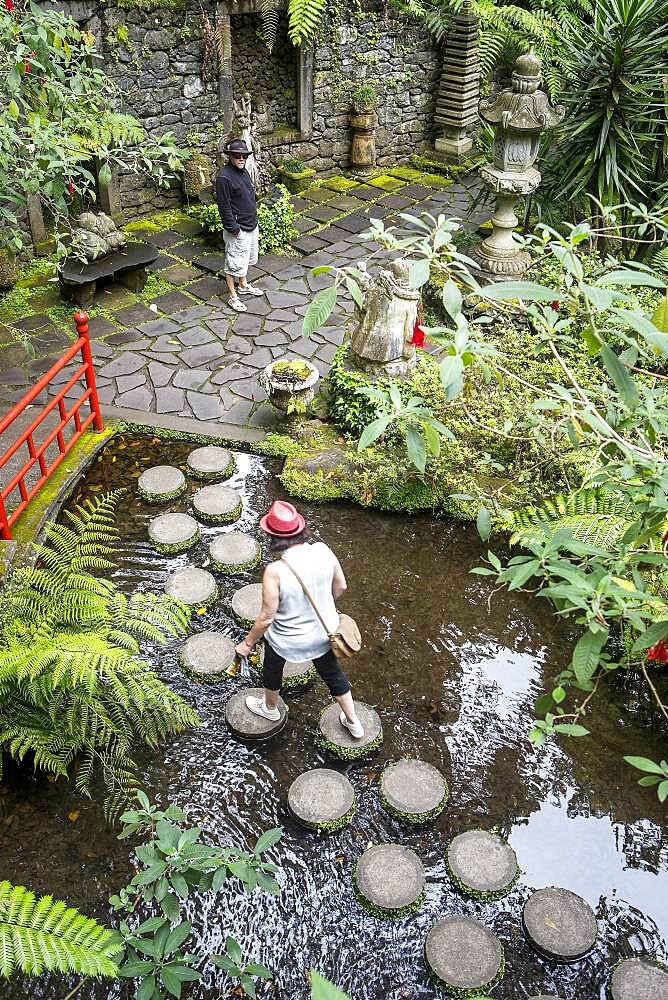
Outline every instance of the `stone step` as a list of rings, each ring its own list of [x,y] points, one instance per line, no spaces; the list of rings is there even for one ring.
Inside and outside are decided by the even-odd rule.
[[[374,845],[365,851],[354,869],[353,878],[356,897],[362,906],[374,915],[382,919],[397,919],[418,911],[424,899],[425,891],[425,874],[423,865],[419,857],[412,849],[396,843]]]
[[[480,900],[497,900],[508,894],[517,881],[520,873],[515,853],[508,843],[497,835],[483,830],[471,830],[458,835],[449,844],[446,854],[446,860],[449,873],[453,882],[464,894]]]
[[[237,531],[231,531],[219,535],[210,543],[209,548],[212,569],[222,573],[231,574],[247,572],[256,567],[261,561],[262,551],[259,542],[249,534]]]
[[[250,628],[260,612],[262,600],[262,587],[260,583],[253,583],[245,586],[236,591],[232,598],[231,605],[233,613],[242,626]]]
[[[523,925],[527,937],[536,950],[550,958],[567,962],[577,960],[589,952],[594,945],[598,934],[597,922],[592,908],[583,898],[564,888],[548,887],[534,892],[525,903],[523,910]]]
[[[187,550],[198,542],[200,535],[199,526],[192,516],[182,513],[166,513],[153,518],[148,524],[148,535],[152,545],[159,552],[163,554],[177,554]]]
[[[302,661],[288,661],[284,664],[282,690],[293,690],[304,687],[311,683],[318,675],[312,660]]]
[[[199,520],[206,524],[217,525],[233,522],[238,519],[242,511],[242,497],[237,491],[228,486],[216,484],[202,487],[193,495],[192,502],[193,508]]]
[[[187,459],[188,471],[193,477],[201,480],[226,479],[232,475],[235,469],[234,459],[230,451],[218,446],[211,445],[197,448],[189,454]]]
[[[243,739],[251,740],[262,740],[267,739],[280,732],[286,724],[288,715],[287,708],[282,698],[278,698],[278,706],[280,713],[280,718],[277,722],[273,722],[251,712],[246,705],[246,697],[263,697],[264,691],[260,688],[245,687],[233,695],[228,701],[225,708],[226,723],[233,734]]]
[[[216,601],[218,594],[218,588],[214,577],[208,571],[191,566],[177,569],[167,580],[164,589],[167,595],[179,600],[192,607],[208,607]]]
[[[369,705],[356,701],[355,706],[359,718],[364,728],[364,736],[360,739],[355,739],[340,721],[341,710],[338,703],[328,705],[320,715],[318,740],[323,747],[341,759],[350,760],[364,756],[382,744],[383,736],[381,720],[377,712]]]
[[[628,959],[621,962],[613,972],[610,983],[610,992],[611,1000],[666,1000],[668,996],[668,971],[665,967],[654,963],[650,957]]]
[[[381,774],[380,783],[380,800],[384,809],[397,818],[416,825],[427,822],[436,817],[444,808],[448,799],[448,788],[445,778],[434,766],[417,759],[406,759],[387,765]]]
[[[322,832],[335,832],[349,824],[355,809],[355,796],[353,786],[347,778],[338,772],[327,768],[317,768],[299,775],[291,785],[288,792],[288,806],[294,817],[305,827]]]
[[[138,480],[138,494],[144,499],[150,502],[157,503],[166,502],[175,499],[184,493],[187,487],[186,479],[182,471],[172,466],[163,465],[149,468],[142,473]]]
[[[451,915],[437,922],[428,933],[425,943],[425,960],[431,975],[442,988],[456,996],[467,997],[490,992],[503,976],[505,962],[503,946],[496,936],[479,921],[466,917]]]
[[[205,631],[190,636],[181,648],[178,655],[179,664],[183,672],[195,680],[207,683],[217,683],[229,677],[236,661],[235,644],[231,638],[223,633],[214,631]]]

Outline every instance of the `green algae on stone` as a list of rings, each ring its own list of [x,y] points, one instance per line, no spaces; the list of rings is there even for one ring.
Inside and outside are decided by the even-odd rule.
[[[245,563],[233,564],[219,562],[212,557],[210,565],[212,570],[229,575],[233,575],[250,572],[260,564],[262,556],[260,552],[254,559]]]
[[[326,705],[322,710],[316,735],[316,741],[322,748],[327,750],[340,759],[347,761],[359,759],[374,751],[382,744],[384,736],[381,721],[375,710],[361,702],[356,702],[356,710],[365,730],[365,734],[362,739],[366,741],[361,743],[357,741],[349,744],[353,739],[350,735],[348,730],[342,727],[338,721],[340,709],[337,703]],[[326,729],[336,734],[340,729],[341,737],[345,742],[335,742],[326,735]],[[376,736],[369,740],[367,735],[372,726],[378,730]]]
[[[446,992],[457,1000],[483,1000],[498,984],[502,979],[505,973],[505,953],[502,949],[499,971],[495,977],[485,984],[478,988],[470,989],[464,989],[449,985],[439,978],[437,974],[427,965],[429,975],[432,980],[438,987]]]
[[[360,181],[346,177],[342,175],[338,175],[334,177],[325,179],[321,182],[321,186],[337,192],[346,192],[360,186]]]
[[[359,890],[355,881],[356,867],[353,871],[353,887],[355,897],[360,906],[370,914],[378,919],[385,920],[390,920],[399,919],[417,913],[421,908],[426,895],[426,890],[424,890],[418,899],[413,903],[394,910],[387,910],[376,905],[367,900]]]
[[[159,553],[163,555],[175,555],[183,553],[193,547],[200,539],[199,530],[196,535],[191,538],[179,543],[163,544],[151,540],[152,547]]]
[[[360,905],[375,917],[385,920],[399,919],[419,911],[425,898],[426,891],[424,867],[415,851],[403,845],[395,843],[381,843],[368,848],[354,865],[352,875],[354,894]]]
[[[425,938],[424,957],[430,977],[439,987],[457,1000],[474,1000],[487,995],[501,980],[505,972],[505,952],[502,944],[493,932],[479,921],[465,916],[448,915],[435,923]],[[450,966],[458,952],[466,953],[466,965],[477,970],[478,980],[488,976],[485,981],[475,983],[475,973],[469,972],[465,977],[459,974],[459,981],[474,980],[470,986],[458,986],[441,977],[436,968],[443,956],[444,962],[440,964],[440,971],[447,975],[444,965]],[[471,953],[475,953],[475,962],[471,961]]]
[[[514,872],[509,881],[497,889],[488,891],[469,885],[453,869],[450,859],[449,852],[458,837],[453,837],[447,847],[445,853],[446,866],[451,882],[464,895],[482,902],[495,901],[503,898],[509,894],[517,883],[521,875],[521,871],[515,858]],[[466,834],[485,834],[495,837],[505,845],[514,857],[514,853],[505,840],[496,834],[491,834],[487,831],[480,829],[467,830]],[[461,837],[466,835],[457,835]]]
[[[398,190],[405,185],[405,181],[387,174],[383,174],[369,179],[366,183],[373,187],[375,187],[387,192],[393,192]]]
[[[288,691],[298,689],[306,686],[312,682],[317,676],[317,670],[312,663],[309,668],[302,673],[287,677],[284,674],[281,688],[282,691]]]
[[[419,813],[409,813],[401,811],[390,805],[381,790],[379,793],[379,799],[382,806],[389,814],[400,820],[416,826],[427,823],[439,816],[445,808],[449,798],[449,789],[446,782],[446,788],[445,793],[440,803],[431,810]]]

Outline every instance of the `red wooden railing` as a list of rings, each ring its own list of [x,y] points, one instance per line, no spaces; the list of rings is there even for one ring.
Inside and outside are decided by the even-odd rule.
[[[0,438],[77,354],[81,352],[82,364],[42,408],[34,420],[18,436],[0,457],[0,483],[4,466],[24,447],[28,450],[26,461],[0,489],[0,539],[11,539],[11,528],[16,520],[88,427],[92,424],[98,432],[103,429],[96,388],[88,326],[89,316],[83,312],[76,312],[74,317],[78,338],[63,355],[39,380],[0,422]],[[38,440],[42,422],[57,408],[59,419],[42,440]],[[68,393],[83,377],[86,387],[78,399],[67,407],[65,398]],[[19,494],[18,502],[8,514],[7,501],[16,490]],[[26,482],[26,478],[37,465],[37,480],[30,487]],[[47,456],[47,449],[56,441],[58,451],[51,460]],[[80,412],[85,405],[87,412]]]

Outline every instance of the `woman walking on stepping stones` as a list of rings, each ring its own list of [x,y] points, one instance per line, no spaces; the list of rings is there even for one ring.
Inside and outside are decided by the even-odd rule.
[[[264,637],[264,657],[263,670],[264,698],[246,697],[246,705],[250,711],[271,721],[279,721],[278,696],[282,685],[283,671],[286,660],[297,661],[313,660],[315,667],[341,708],[340,722],[356,740],[364,737],[364,730],[355,710],[350,684],[331,649],[328,636],[292,568],[304,583],[330,631],[336,631],[339,616],[334,602],[347,590],[346,580],[338,560],[332,551],[322,542],[310,543],[304,518],[291,503],[278,500],[274,502],[268,513],[260,521],[261,529],[272,538],[272,548],[281,557],[267,566],[262,579],[262,608],[246,638],[235,647],[241,657],[249,656],[258,641]]]

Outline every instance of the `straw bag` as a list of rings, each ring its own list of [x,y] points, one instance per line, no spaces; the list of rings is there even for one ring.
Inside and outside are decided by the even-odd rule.
[[[337,630],[332,633],[328,631],[326,624],[302,579],[297,572],[283,557],[282,560],[295,576],[302,588],[313,609],[321,623],[329,639],[332,651],[337,658],[350,658],[362,648],[361,636],[358,626],[352,617],[343,613],[339,613],[339,621]]]

